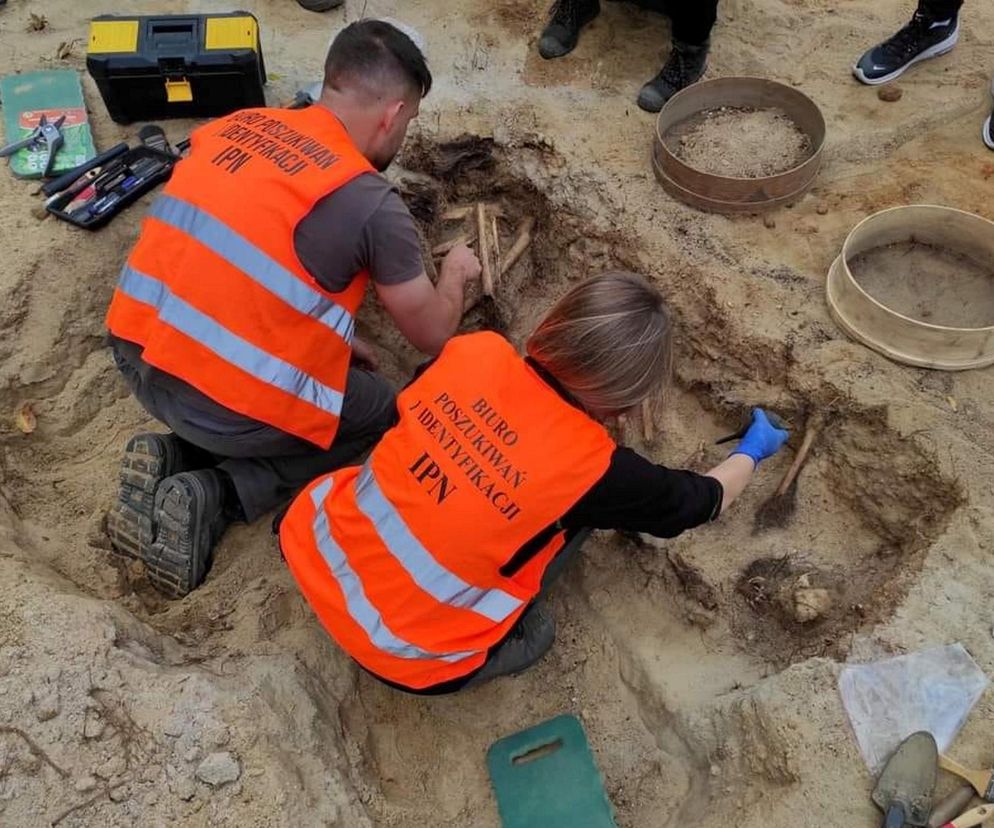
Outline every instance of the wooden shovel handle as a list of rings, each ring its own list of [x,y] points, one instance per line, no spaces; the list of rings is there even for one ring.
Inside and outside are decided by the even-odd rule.
[[[807,421],[805,434],[792,464],[789,468],[776,491],[775,495],[779,497],[785,494],[796,478],[806,459],[812,445],[821,427],[821,417],[815,413]]]

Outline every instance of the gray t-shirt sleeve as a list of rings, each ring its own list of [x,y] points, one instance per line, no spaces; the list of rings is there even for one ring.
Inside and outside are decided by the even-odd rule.
[[[368,270],[373,281],[382,284],[398,284],[418,277],[424,270],[419,239],[415,224],[401,197],[387,180],[376,174],[363,174],[319,201],[308,215],[297,226],[294,233],[295,250],[302,264],[320,285],[333,292],[343,291],[359,271]]]

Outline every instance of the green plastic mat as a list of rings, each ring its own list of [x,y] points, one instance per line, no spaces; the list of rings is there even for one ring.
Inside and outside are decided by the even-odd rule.
[[[57,155],[53,170],[53,175],[66,171],[95,156],[96,152],[90,128],[78,74],[72,70],[45,70],[7,76],[0,79],[0,103],[3,113],[4,137],[0,146],[21,140],[29,135],[44,114],[51,123],[66,114],[66,119],[62,127],[64,142]],[[16,176],[24,178],[40,178],[47,162],[47,153],[43,145],[39,150],[21,149],[9,159],[11,172]]]
[[[487,762],[503,828],[616,828],[611,807],[581,723],[573,715],[562,715],[531,728],[498,740],[488,749]]]

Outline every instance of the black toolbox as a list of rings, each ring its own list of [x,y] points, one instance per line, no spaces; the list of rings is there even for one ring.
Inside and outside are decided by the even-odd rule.
[[[86,67],[96,82],[111,117],[117,122],[148,121],[171,117],[213,117],[244,108],[265,106],[264,87],[266,77],[257,19],[252,14],[240,11],[231,13],[151,16],[102,15],[91,20]]]

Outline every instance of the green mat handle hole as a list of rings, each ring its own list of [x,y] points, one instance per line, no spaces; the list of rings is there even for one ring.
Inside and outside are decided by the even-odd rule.
[[[527,750],[512,757],[512,765],[516,766],[531,763],[554,753],[563,747],[563,742],[562,737],[555,740]]]

